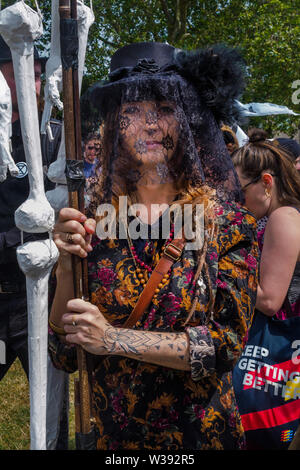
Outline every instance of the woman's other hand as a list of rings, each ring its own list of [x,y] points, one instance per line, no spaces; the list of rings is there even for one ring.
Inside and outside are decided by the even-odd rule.
[[[91,242],[92,235],[95,233],[96,223],[95,219],[87,219],[87,217],[78,210],[71,208],[63,208],[60,212],[57,222],[54,227],[53,238],[62,256],[71,255],[77,255],[82,258],[85,258],[92,249]]]

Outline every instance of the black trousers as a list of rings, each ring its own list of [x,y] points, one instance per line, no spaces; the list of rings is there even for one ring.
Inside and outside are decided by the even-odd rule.
[[[19,294],[0,294],[0,339],[5,345],[5,361],[4,365],[0,355],[0,380],[3,378],[16,359],[19,358],[28,379],[29,377],[28,340],[27,315],[27,307],[26,292]],[[68,449],[68,409],[66,404],[63,408],[61,416],[59,434],[56,449]]]
[[[0,363],[0,380],[4,377],[7,372],[16,359],[19,358],[27,377],[29,377],[29,370],[27,334],[27,310],[26,293],[21,294],[0,294],[0,340],[3,347],[4,343],[5,357],[5,363]]]

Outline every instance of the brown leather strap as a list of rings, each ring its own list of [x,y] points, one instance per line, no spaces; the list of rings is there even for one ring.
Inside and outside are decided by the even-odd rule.
[[[156,289],[158,285],[174,263],[176,261],[180,259],[185,243],[185,239],[174,239],[165,249],[157,265],[153,271],[133,310],[123,326],[125,328],[132,328],[141,317],[150,304]]]

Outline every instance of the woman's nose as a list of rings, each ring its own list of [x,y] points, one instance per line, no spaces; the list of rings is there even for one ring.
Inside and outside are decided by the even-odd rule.
[[[145,124],[149,127],[154,128],[154,127],[156,128],[158,124],[158,115],[156,111],[149,111],[145,112]]]
[[[158,120],[156,112],[149,112],[145,114],[145,129],[146,133],[150,136],[152,136],[157,132],[158,128]]]

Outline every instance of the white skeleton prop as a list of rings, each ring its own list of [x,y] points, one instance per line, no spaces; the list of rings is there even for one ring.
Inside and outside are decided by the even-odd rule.
[[[235,133],[239,143],[239,147],[241,147],[247,143],[249,139],[249,138],[245,132],[240,128],[242,127],[237,126],[236,130],[235,128]]]
[[[54,213],[44,194],[41,147],[36,144],[40,142],[38,114],[36,99],[34,68],[34,42],[43,33],[41,16],[33,10],[22,0],[1,11],[0,31],[11,50],[15,77],[22,134],[29,175],[30,189],[30,196],[18,209],[15,214],[16,225],[22,230],[34,233],[41,233],[52,230],[54,219]]]
[[[54,212],[46,198],[44,190],[37,104],[35,88],[34,65],[34,42],[42,33],[42,23],[40,11],[37,13],[21,0],[0,12],[0,32],[11,50],[15,77],[23,143],[28,168],[30,189],[29,198],[15,211],[15,221],[18,229],[31,233],[37,233],[50,232],[54,225]],[[44,240],[26,243],[17,249],[17,256],[20,267],[26,276],[28,316],[29,370],[30,394],[31,443],[31,449],[41,450],[46,448],[46,408],[47,372],[48,288],[48,279],[52,268],[58,257],[58,251],[52,239]]]
[[[52,0],[52,22],[51,45],[50,57],[46,64],[50,61],[51,67],[49,67],[49,76],[48,69],[46,65],[46,83],[50,82],[47,89],[52,92],[48,99],[48,104],[42,120],[43,126],[40,132],[45,132],[47,127],[46,123],[49,122],[52,108],[52,104],[61,102],[56,100],[62,88],[62,72],[60,56],[60,45],[57,39],[60,36],[59,31],[59,11],[58,13],[59,0]],[[50,165],[47,175],[50,180],[58,185],[55,189],[46,193],[47,198],[53,208],[57,212],[63,207],[68,206],[68,194],[65,173],[66,157],[65,152],[64,129],[63,127],[61,143],[58,154],[57,160]],[[85,5],[83,1],[77,0],[78,34],[79,45],[78,60],[79,93],[81,89],[89,28],[93,23],[95,18],[92,9],[92,4],[90,4],[90,8]]]
[[[51,17],[52,21],[51,26],[51,36],[50,55],[46,65],[46,82],[44,90],[44,101],[45,101],[41,125],[41,133],[45,135],[46,131],[50,140],[53,140],[50,124],[51,115],[53,106],[57,107],[59,110],[63,110],[63,104],[60,98],[60,94],[62,91],[62,69],[60,55],[60,43],[59,20],[59,15],[58,10],[59,0],[52,0],[51,9]]]
[[[284,114],[297,116],[300,115],[288,108],[288,107],[271,103],[252,103],[244,104],[236,100],[237,107],[243,117],[253,117],[273,115],[284,115]],[[235,131],[240,147],[244,145],[248,142],[249,138],[239,126],[237,126],[237,130]]]
[[[264,116],[273,115],[279,115],[284,114],[297,116],[299,115],[292,110],[285,106],[279,105],[272,103],[252,103],[244,104],[236,100],[237,106],[243,116],[248,117]]]
[[[25,243],[17,249],[17,255],[19,264],[26,277],[27,300],[28,310],[28,337],[29,359],[30,407],[30,422],[31,450],[46,450],[46,423],[47,389],[48,333],[48,284],[49,276],[54,264],[58,258],[58,251],[55,244],[50,238],[46,240]]]
[[[15,163],[11,155],[10,146],[11,142],[10,141],[12,129],[11,126],[12,112],[11,95],[10,90],[4,77],[0,70],[0,183],[6,179],[8,169],[12,176],[17,176],[19,172],[18,168]]]

